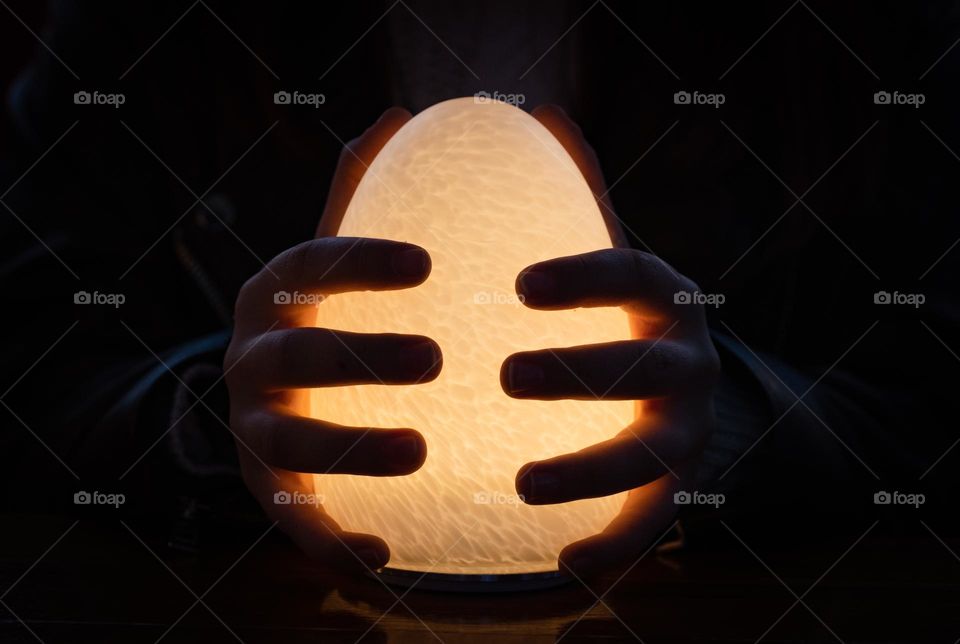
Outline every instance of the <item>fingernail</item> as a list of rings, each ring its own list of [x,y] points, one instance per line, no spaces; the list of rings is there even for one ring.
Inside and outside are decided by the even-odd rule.
[[[395,253],[392,258],[392,266],[396,274],[405,277],[416,277],[421,276],[426,272],[430,262],[429,256],[423,249],[417,248],[409,248]]]
[[[521,359],[515,359],[509,362],[508,371],[508,386],[511,393],[523,393],[535,390],[541,386],[546,378],[543,370],[540,366]]]
[[[418,378],[424,378],[433,371],[440,363],[442,358],[437,345],[433,342],[429,340],[419,340],[404,350],[404,360],[409,369],[409,373]]]
[[[535,502],[541,500],[552,498],[556,493],[559,487],[560,482],[559,477],[548,471],[544,471],[538,472],[534,470],[529,473],[529,493],[532,498],[530,500]]]
[[[406,435],[398,437],[392,438],[384,442],[383,447],[383,455],[390,462],[396,464],[396,469],[407,470],[410,465],[418,463],[421,459],[421,454],[422,448],[420,438],[415,435]]]
[[[356,554],[368,568],[375,569],[382,567],[383,563],[383,558],[380,552],[374,548],[363,548]]]
[[[534,300],[548,300],[554,297],[557,290],[555,278],[542,271],[533,270],[522,274],[519,279],[519,290],[521,295]]]

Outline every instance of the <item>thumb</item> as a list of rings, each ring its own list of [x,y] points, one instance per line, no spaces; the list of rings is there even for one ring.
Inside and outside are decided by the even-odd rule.
[[[340,155],[327,197],[326,204],[315,234],[316,238],[336,235],[346,210],[355,191],[366,171],[379,152],[390,139],[412,116],[407,110],[397,107],[391,107],[377,121],[360,136],[347,143]]]
[[[571,157],[584,177],[596,200],[615,247],[630,247],[612,204],[597,154],[584,137],[581,129],[566,113],[561,107],[551,104],[539,106],[532,111],[532,116],[548,129],[553,136],[560,142]]]

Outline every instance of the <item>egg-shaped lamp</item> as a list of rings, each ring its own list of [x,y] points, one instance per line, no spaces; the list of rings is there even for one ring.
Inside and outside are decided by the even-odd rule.
[[[428,452],[424,466],[412,475],[396,477],[317,475],[314,483],[329,512],[345,530],[377,534],[390,545],[391,559],[383,574],[396,579],[426,579],[434,587],[452,587],[461,581],[473,587],[500,580],[548,580],[558,578],[558,555],[563,546],[601,531],[621,508],[625,494],[553,505],[526,505],[515,491],[515,474],[525,463],[574,451],[612,437],[634,419],[632,401],[569,400],[545,401],[513,399],[504,393],[499,379],[503,360],[514,352],[627,339],[630,333],[626,312],[618,308],[584,308],[560,311],[538,311],[525,307],[514,289],[517,276],[526,266],[542,260],[612,247],[611,237],[590,188],[565,148],[537,119],[506,103],[468,97],[441,102],[412,118],[388,141],[367,169],[341,221],[337,235],[391,239],[417,244],[430,253],[433,271],[423,285],[398,291],[349,293],[330,296],[318,307],[317,326],[355,332],[420,334],[433,338],[443,351],[443,370],[433,382],[405,386],[375,384],[314,389],[311,393],[311,415],[328,421],[359,427],[413,427],[424,435]]]

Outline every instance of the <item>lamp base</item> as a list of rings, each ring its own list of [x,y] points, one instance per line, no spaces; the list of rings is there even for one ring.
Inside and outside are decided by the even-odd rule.
[[[368,575],[377,578],[390,585],[401,587],[432,591],[474,593],[489,593],[512,592],[540,590],[559,586],[570,582],[572,578],[557,571],[526,573],[494,574],[458,574],[422,572],[386,567]]]

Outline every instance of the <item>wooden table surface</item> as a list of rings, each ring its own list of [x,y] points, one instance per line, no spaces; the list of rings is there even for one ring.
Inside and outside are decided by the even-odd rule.
[[[547,591],[493,595],[467,595],[387,588],[372,578],[333,576],[306,562],[282,535],[265,525],[245,523],[223,528],[210,545],[192,553],[170,548],[145,525],[117,520],[21,516],[3,516],[1,642],[187,642],[357,642],[532,642],[627,641],[794,642],[817,641],[871,642],[958,641],[960,629],[960,543],[928,532],[896,537],[866,523],[861,541],[856,534],[790,544],[758,529],[730,522],[718,527],[708,545],[670,553],[651,552],[620,580],[608,578],[588,588],[578,581]]]

